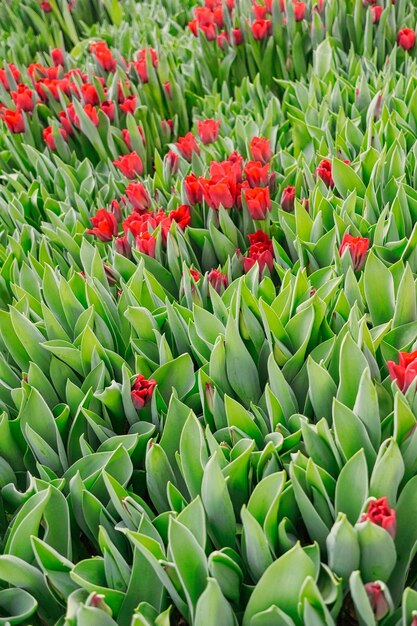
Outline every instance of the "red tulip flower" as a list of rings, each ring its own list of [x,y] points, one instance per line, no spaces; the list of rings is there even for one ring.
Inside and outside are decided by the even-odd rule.
[[[252,156],[255,161],[259,161],[264,164],[270,161],[272,157],[272,151],[270,142],[268,139],[254,136],[250,143],[250,151]]]
[[[371,16],[372,14],[372,20],[373,24],[378,24],[380,20],[383,11],[383,7],[379,6],[380,5],[376,5],[374,6],[370,6]]]
[[[55,139],[53,135],[53,133],[52,126],[49,126],[43,130],[43,136],[44,140],[47,145],[51,150],[55,150],[56,148]],[[58,131],[61,135],[66,142],[68,140],[67,136],[67,132],[62,128],[59,128]]]
[[[165,156],[164,161],[166,162],[169,175],[174,175],[178,172],[179,164],[179,158],[178,154],[171,150],[170,149]]]
[[[109,119],[111,123],[114,121],[115,111],[115,106],[114,102],[107,100],[102,102],[101,101],[100,108]]]
[[[127,178],[132,179],[136,178],[138,175],[142,175],[143,171],[143,164],[141,159],[137,153],[134,151],[129,154],[121,156],[118,160],[113,161],[113,164],[121,170],[121,171]]]
[[[208,275],[208,281],[219,294],[225,289],[226,289],[229,284],[228,276],[224,274],[220,271],[216,269],[212,269]]]
[[[271,203],[269,191],[269,188],[264,188],[258,187],[256,188],[246,189],[245,194],[245,198],[248,210],[253,219],[260,220],[265,219],[267,213],[271,208]]]
[[[389,605],[387,600],[385,597],[384,592],[380,584],[376,582],[371,582],[364,585],[371,607],[378,622],[380,620],[389,612]]]
[[[228,176],[221,179],[200,179],[200,183],[203,191],[203,196],[210,207],[215,210],[219,209],[221,205],[226,209],[231,209],[235,203],[234,195],[230,187],[230,182]]]
[[[269,165],[267,162],[264,166],[260,161],[249,161],[244,168],[244,172],[248,181],[250,186],[253,187],[267,186],[269,181]]]
[[[143,183],[130,183],[126,188],[125,192],[130,203],[135,211],[140,212],[145,212],[150,208],[151,204],[151,199]]]
[[[394,538],[396,533],[396,512],[388,506],[388,502],[386,497],[382,497],[369,503],[367,511],[362,516],[360,519],[361,522],[368,520],[377,525],[383,528]]]
[[[112,212],[106,210],[103,208],[97,211],[96,215],[91,218],[91,221],[94,227],[85,231],[89,234],[95,235],[100,241],[106,242],[111,241],[113,237],[117,235],[118,231],[118,225],[115,217]]]
[[[321,178],[326,185],[331,188],[335,185],[332,176],[332,166],[331,162],[327,159],[323,159],[320,163],[316,170],[316,175]]]
[[[142,409],[151,399],[153,391],[157,384],[156,380],[152,379],[147,380],[142,374],[138,374],[131,388],[131,397],[134,407],[138,410]]]
[[[131,247],[126,234],[115,239],[115,243],[116,249],[119,254],[128,258],[132,257],[131,256]]]
[[[417,350],[410,353],[404,352],[399,352],[399,363],[397,364],[392,361],[388,361],[387,364],[390,376],[392,380],[397,382],[399,388],[404,392],[409,388],[411,384],[415,382],[417,377]]]
[[[305,2],[297,1],[295,1],[293,5],[294,13],[295,20],[298,22],[303,20],[305,18],[306,10],[306,6]]]
[[[355,271],[359,271],[363,267],[369,246],[369,239],[362,237],[354,237],[346,232],[343,237],[341,245],[339,251],[340,257],[347,248],[350,253]]]
[[[407,51],[413,48],[415,44],[416,36],[415,31],[409,28],[403,28],[398,32],[397,41],[398,45]]]
[[[294,186],[287,186],[284,190],[281,199],[281,206],[284,211],[290,212],[294,210],[294,205],[296,193],[296,190]]]
[[[85,104],[95,105],[99,105],[99,96],[96,87],[92,84],[87,82],[81,86],[80,90]]]
[[[191,215],[190,208],[187,204],[182,204],[175,210],[171,210],[169,214],[169,218],[177,223],[179,227],[183,230],[190,224],[191,220]]]
[[[102,41],[103,42],[95,42],[90,45],[90,50],[96,58],[97,62],[101,65],[103,69],[110,72],[114,72],[116,69],[116,61],[113,56],[111,51],[108,47],[106,43]]]
[[[185,136],[179,137],[175,145],[180,153],[187,161],[191,162],[193,152],[200,153],[200,149],[195,139],[194,135],[190,131]]]
[[[34,107],[34,102],[33,98],[34,92],[25,85],[23,84],[19,84],[17,90],[11,92],[12,98],[17,108],[26,112],[32,112]]]
[[[201,279],[201,275],[199,271],[194,269],[189,269],[190,273],[194,281],[197,282]]]
[[[1,114],[2,119],[4,120],[8,128],[11,132],[15,134],[24,132],[25,128],[24,118],[20,110],[5,109]]]
[[[205,120],[198,120],[197,123],[198,133],[201,140],[204,144],[208,144],[213,143],[217,140],[219,133],[220,124],[221,124],[220,120],[217,121],[213,119],[207,119]]]
[[[256,19],[251,25],[251,29],[253,36],[255,40],[263,40],[267,38],[271,34],[272,30],[272,25],[271,20],[265,19]]]
[[[5,67],[1,68],[0,69],[0,82],[2,83],[6,90],[10,90],[10,84],[9,86],[8,78]],[[15,81],[18,82],[20,78],[20,72],[18,68],[13,64],[8,64],[8,68]]]
[[[191,205],[200,204],[203,199],[203,189],[201,183],[201,179],[196,177],[194,174],[189,174],[191,175],[186,176],[184,182],[184,187],[188,200]]]
[[[53,62],[55,66],[63,66],[65,62],[63,50],[59,48],[55,48],[51,50],[51,57]]]
[[[155,257],[156,241],[155,237],[147,231],[146,231],[136,236],[136,246],[138,250],[142,253],[154,258]]]

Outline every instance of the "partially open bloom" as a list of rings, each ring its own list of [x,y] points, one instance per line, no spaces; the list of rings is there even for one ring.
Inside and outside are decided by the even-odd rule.
[[[266,265],[271,272],[273,268],[273,253],[272,240],[261,229],[256,232],[248,235],[250,245],[247,256],[243,258],[245,272],[248,272],[252,268],[255,263],[258,263],[260,275],[261,275]]]
[[[260,161],[248,161],[244,168],[244,172],[248,181],[250,186],[253,187],[267,186],[269,181],[269,165],[267,162],[264,166]]]
[[[80,89],[85,104],[95,105],[99,104],[99,95],[96,88],[93,84],[87,82],[82,85]]]
[[[143,183],[130,183],[126,188],[125,192],[130,203],[135,211],[143,212],[149,209],[151,205],[151,200],[149,195]]]
[[[191,175],[186,176],[184,182],[184,187],[189,203],[193,205],[201,203],[203,199],[203,190],[202,186],[200,182],[201,179],[196,177],[194,174],[189,174]]]
[[[326,185],[331,188],[335,185],[332,176],[332,166],[331,162],[327,159],[323,159],[320,163],[316,170],[316,175],[321,178]]]
[[[169,218],[177,223],[179,227],[183,230],[191,223],[191,217],[190,208],[187,204],[182,204],[176,210],[171,210],[169,214]]]
[[[136,178],[136,176],[142,175],[143,171],[143,164],[141,159],[137,153],[134,151],[129,154],[120,156],[118,160],[113,161],[113,164],[121,170],[121,171],[127,178],[132,179]]]
[[[200,150],[194,136],[190,131],[185,136],[179,137],[177,142],[175,142],[175,146],[176,146],[180,153],[187,161],[191,162],[193,152],[200,153]]]
[[[111,241],[113,237],[117,235],[118,231],[118,227],[116,219],[112,212],[106,210],[103,208],[97,211],[96,215],[91,218],[91,221],[94,227],[85,231],[89,234],[95,235],[99,239],[104,242]]]
[[[200,182],[204,198],[210,207],[215,210],[219,209],[221,205],[225,208],[228,209],[232,208],[234,204],[234,195],[230,186],[230,182],[228,177],[224,177],[220,179],[205,179],[201,178]]]
[[[229,284],[228,276],[220,271],[216,269],[212,269],[208,275],[208,281],[218,293],[221,293]]]
[[[388,502],[386,497],[382,497],[369,503],[367,511],[362,516],[360,520],[362,522],[368,520],[377,525],[383,528],[394,538],[396,533],[396,512],[388,506]]]
[[[55,150],[56,148],[55,137],[54,139],[53,133],[52,126],[48,126],[48,127],[44,129],[42,134],[44,140],[47,145],[51,150]],[[67,142],[67,132],[62,128],[58,128],[58,131],[61,135],[65,142],[66,140]]]
[[[156,241],[155,237],[147,231],[139,234],[136,238],[136,246],[139,251],[151,257],[155,258]]]
[[[259,188],[246,189],[245,194],[245,198],[248,210],[253,219],[258,220],[265,219],[267,213],[271,208],[271,203],[269,191],[269,188],[265,188],[257,187]]]
[[[397,41],[398,45],[407,51],[413,48],[415,44],[416,36],[415,31],[409,28],[403,28],[398,32]]]
[[[137,107],[137,95],[135,94],[126,98],[120,103],[120,107],[123,112],[127,114],[128,113],[129,113],[133,114],[135,111]]]
[[[1,116],[10,131],[15,134],[24,132],[25,128],[24,118],[20,110],[6,109],[2,111]]]
[[[0,68],[0,82],[2,83],[6,90],[8,90],[12,87],[9,84],[8,78],[6,70],[6,66],[2,67],[4,68]],[[20,78],[20,72],[18,68],[13,64],[8,64],[8,69],[11,74],[16,82],[18,82]]]
[[[362,237],[354,237],[346,232],[343,237],[339,251],[340,257],[347,248],[350,253],[355,271],[359,271],[363,267],[366,257],[367,252],[369,247],[369,239]]]
[[[258,40],[262,40],[266,38],[271,34],[272,30],[272,25],[271,20],[265,19],[256,19],[251,25],[251,29],[254,39]]]
[[[12,98],[17,108],[26,112],[32,111],[34,107],[34,100],[33,98],[34,92],[24,84],[19,84],[17,90],[11,92]]]
[[[397,382],[399,388],[404,392],[409,388],[412,383],[416,384],[417,372],[417,350],[409,353],[407,352],[399,352],[399,363],[397,364],[392,361],[388,361],[387,365],[391,379]]]
[[[102,42],[95,42],[90,45],[90,50],[93,54],[98,62],[103,68],[105,70],[110,72],[114,72],[116,68],[116,61],[113,56],[111,51],[105,42],[101,41]]]
[[[198,120],[197,124],[198,132],[200,138],[203,144],[208,144],[212,143],[216,141],[218,137],[220,125],[220,120],[217,121],[213,119],[208,119],[204,120]]]
[[[147,380],[142,374],[138,374],[131,388],[131,397],[134,407],[138,410],[142,409],[151,399],[153,391],[157,384],[156,379],[151,379]]]
[[[271,145],[269,139],[255,136],[252,139],[250,143],[250,151],[252,156],[255,161],[259,161],[264,164],[270,161],[272,157],[272,152]]]

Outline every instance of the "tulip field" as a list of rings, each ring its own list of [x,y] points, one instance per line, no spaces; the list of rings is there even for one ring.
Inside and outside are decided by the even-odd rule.
[[[417,626],[417,0],[0,0],[0,626]]]

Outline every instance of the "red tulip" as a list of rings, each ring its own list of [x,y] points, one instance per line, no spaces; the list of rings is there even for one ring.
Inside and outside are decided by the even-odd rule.
[[[90,104],[86,104],[83,109],[86,114],[95,126],[98,126],[99,122],[98,115],[96,109]]]
[[[126,234],[115,239],[115,243],[117,251],[119,254],[129,258],[131,257],[131,247]]]
[[[250,151],[252,156],[255,161],[259,161],[264,164],[270,161],[272,157],[272,151],[270,142],[268,139],[254,136],[250,143]]]
[[[380,584],[376,582],[371,582],[364,585],[371,607],[378,622],[380,620],[389,612],[389,605],[385,596],[382,588]]]
[[[269,188],[265,188],[257,187],[258,188],[246,189],[245,194],[245,198],[248,210],[253,219],[258,220],[265,219],[267,213],[271,208],[271,203],[269,191]]]
[[[409,28],[402,28],[398,33],[397,42],[400,47],[407,51],[413,48],[415,44],[416,36],[415,31]]]
[[[142,374],[137,375],[133,384],[131,388],[131,397],[134,407],[139,410],[148,403],[151,399],[153,391],[157,384],[156,379],[151,379],[147,380]]]
[[[132,114],[136,111],[137,105],[137,95],[135,94],[125,98],[125,99],[120,105],[121,110],[127,114],[127,113],[131,113]]]
[[[377,525],[383,528],[394,538],[396,533],[396,512],[388,506],[388,502],[386,497],[382,497],[369,503],[367,511],[362,516],[360,520],[362,522],[368,520]]]
[[[183,230],[191,223],[191,217],[190,208],[187,204],[182,204],[175,210],[171,210],[169,214],[169,218],[177,223],[179,227]]]
[[[397,364],[392,361],[388,361],[387,364],[390,376],[392,380],[397,382],[399,388],[404,392],[408,389],[410,385],[416,381],[417,375],[417,350],[410,353],[404,352],[399,352],[399,364]]]
[[[24,132],[25,128],[25,124],[23,116],[20,110],[5,109],[1,114],[2,119],[4,120],[8,128],[11,132],[16,134]]]
[[[11,94],[13,100],[17,108],[22,110],[28,112],[32,111],[34,107],[33,95],[33,91],[23,84],[19,84],[17,91],[12,91]]]
[[[225,289],[226,289],[229,284],[228,276],[224,274],[220,271],[216,269],[212,269],[208,275],[208,281],[219,294]]]
[[[147,231],[140,234],[136,236],[136,246],[138,250],[142,253],[154,258],[155,257],[156,241],[155,237]]]
[[[129,201],[135,211],[140,212],[145,212],[150,208],[151,204],[151,200],[149,195],[143,183],[131,183],[127,186],[125,191]]]
[[[44,13],[50,13],[52,10],[52,8],[49,1],[47,0],[42,0],[44,1],[40,2],[40,7]]]
[[[128,178],[133,179],[143,174],[143,164],[141,159],[137,153],[134,151],[129,154],[120,156],[118,160],[113,161],[113,164],[120,169],[123,174]]]
[[[5,67],[1,68],[0,69],[0,80],[6,90],[9,90],[10,88],[8,81],[8,79]],[[20,78],[20,72],[18,68],[13,64],[8,64],[8,67],[9,71],[12,75],[15,81],[18,82]]]
[[[294,13],[295,20],[298,22],[303,20],[305,17],[306,11],[306,7],[305,2],[297,1],[295,1],[293,5]]]
[[[220,120],[216,121],[213,119],[207,119],[205,120],[198,120],[197,123],[198,133],[201,140],[204,144],[208,144],[212,143],[216,141],[218,137],[220,125],[221,124]]]
[[[252,23],[251,28],[252,33],[255,40],[262,40],[266,38],[271,34],[272,30],[272,24],[270,20],[262,19],[257,19]]]
[[[115,112],[115,106],[114,102],[107,100],[102,102],[101,101],[100,108],[109,119],[111,123],[114,120]]]
[[[177,142],[175,144],[180,153],[187,161],[191,162],[193,152],[200,153],[199,145],[196,142],[194,135],[189,131],[184,137],[179,137]]]
[[[52,150],[56,149],[55,139],[53,135],[52,126],[49,126],[43,130],[43,138],[48,147]],[[58,131],[61,135],[66,142],[67,140],[67,132],[62,128],[58,128]]]
[[[249,161],[244,168],[244,172],[248,181],[250,186],[253,187],[267,186],[269,181],[269,165],[267,162],[264,166],[260,161]]]
[[[201,178],[197,178],[194,174],[189,174],[191,175],[186,176],[184,182],[184,187],[188,200],[191,205],[200,204],[203,199],[203,190],[201,184]]]
[[[243,35],[242,31],[238,28],[233,28],[232,30],[233,42],[235,46],[239,45],[243,43]]]
[[[95,235],[99,240],[104,242],[111,241],[113,237],[117,235],[118,231],[118,225],[113,213],[103,208],[97,211],[96,215],[91,218],[91,221],[94,227],[85,231],[89,234]]]
[[[284,211],[290,212],[294,210],[294,205],[296,193],[296,190],[294,186],[287,186],[284,190],[281,199],[281,206]]]
[[[264,20],[266,17],[266,13],[267,11],[266,6],[261,4],[262,5],[253,5],[252,8],[255,18],[255,19],[260,20]]]
[[[198,282],[201,278],[201,273],[194,269],[189,269],[190,273],[195,282]]]
[[[113,72],[116,70],[116,61],[113,56],[111,51],[105,42],[101,41],[90,44],[90,50],[94,55],[97,61],[106,71]]]
[[[379,23],[383,11],[383,7],[379,6],[380,5],[376,5],[374,6],[370,6],[370,9],[372,17],[372,22],[375,24]]]
[[[51,57],[53,62],[55,66],[63,66],[65,62],[63,50],[59,48],[55,48],[51,50]]]
[[[363,267],[368,249],[369,245],[369,239],[361,237],[354,237],[351,235],[346,233],[343,237],[341,245],[339,251],[341,257],[345,249],[349,249],[355,271],[359,271]]]
[[[212,209],[217,210],[219,209],[221,204],[226,209],[232,208],[234,204],[234,195],[230,187],[230,182],[228,176],[221,179],[205,179],[201,178],[200,182],[205,200]]]
[[[178,154],[171,150],[170,149],[165,156],[164,161],[166,162],[169,175],[174,175],[178,172],[179,162],[179,158]]]
[[[95,105],[99,105],[99,96],[96,87],[92,84],[87,82],[81,86],[81,93],[85,104]]]
[[[331,188],[335,185],[332,176],[332,165],[330,161],[324,158],[320,163],[316,170],[316,175],[322,179],[327,186]]]

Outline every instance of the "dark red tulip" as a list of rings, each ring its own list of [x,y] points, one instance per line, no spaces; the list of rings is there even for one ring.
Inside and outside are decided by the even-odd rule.
[[[396,513],[394,509],[390,508],[386,497],[382,497],[369,503],[367,511],[362,516],[360,520],[362,522],[368,520],[377,525],[383,528],[394,538],[396,533]]]
[[[343,237],[341,245],[339,251],[341,257],[345,249],[349,249],[355,271],[359,271],[363,267],[366,257],[367,252],[369,247],[369,239],[362,237],[354,237],[346,232]]]
[[[142,374],[137,375],[133,384],[131,388],[131,397],[134,407],[138,410],[142,409],[151,399],[153,391],[157,384],[156,379],[151,379],[147,380]]]

